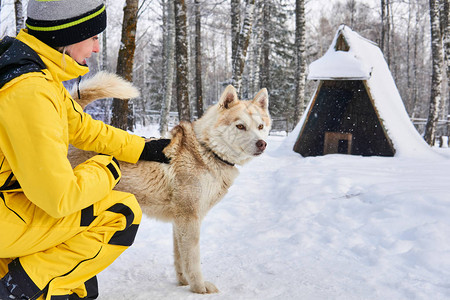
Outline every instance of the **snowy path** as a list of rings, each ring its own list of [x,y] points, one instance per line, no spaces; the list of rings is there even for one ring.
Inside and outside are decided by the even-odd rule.
[[[268,152],[241,168],[241,174],[223,201],[213,208],[203,222],[201,240],[202,268],[206,279],[216,284],[221,293],[213,295],[194,295],[185,287],[177,286],[173,267],[171,225],[144,218],[135,243],[112,266],[99,275],[101,299],[315,299],[448,299],[450,293],[450,159],[429,160],[372,157],[368,158],[338,155],[310,158],[302,158],[288,149],[278,149],[282,138],[270,136]]]

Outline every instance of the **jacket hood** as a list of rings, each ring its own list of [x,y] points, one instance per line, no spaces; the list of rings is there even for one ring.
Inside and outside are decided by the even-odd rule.
[[[42,72],[46,73],[50,72],[53,79],[60,82],[70,80],[86,74],[90,70],[87,66],[79,64],[67,54],[64,54],[49,46],[27,33],[27,29],[22,29],[19,33],[16,38],[6,37],[0,41],[0,88],[4,85],[20,75],[31,72]],[[43,71],[44,69],[49,71]]]
[[[23,74],[31,72],[39,72],[47,67],[37,53],[26,44],[12,37],[4,37],[0,42],[0,88],[8,82],[17,77]]]

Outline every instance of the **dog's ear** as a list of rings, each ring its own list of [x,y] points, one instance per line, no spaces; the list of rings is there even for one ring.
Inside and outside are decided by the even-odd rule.
[[[227,109],[238,103],[238,98],[236,90],[232,85],[228,85],[222,95],[219,101],[219,106],[224,108]]]
[[[268,92],[266,88],[262,88],[257,94],[252,101],[255,104],[265,110],[268,110],[269,101],[268,100]]]

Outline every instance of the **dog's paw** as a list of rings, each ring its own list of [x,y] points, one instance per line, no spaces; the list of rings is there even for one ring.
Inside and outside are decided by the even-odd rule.
[[[217,287],[212,283],[207,281],[205,281],[206,293],[218,293],[219,291]]]
[[[218,293],[219,291],[216,286],[212,283],[207,281],[205,281],[203,285],[199,284],[195,285],[196,284],[191,285],[191,291],[195,293],[204,294]]]
[[[190,284],[188,282],[183,274],[184,273],[177,273],[177,279],[180,286],[185,286]]]

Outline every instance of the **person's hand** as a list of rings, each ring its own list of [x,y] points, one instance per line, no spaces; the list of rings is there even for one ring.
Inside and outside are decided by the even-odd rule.
[[[169,144],[171,140],[169,139],[157,139],[146,142],[143,150],[139,159],[140,160],[153,161],[163,163],[170,163],[170,159],[166,157],[162,151]]]

